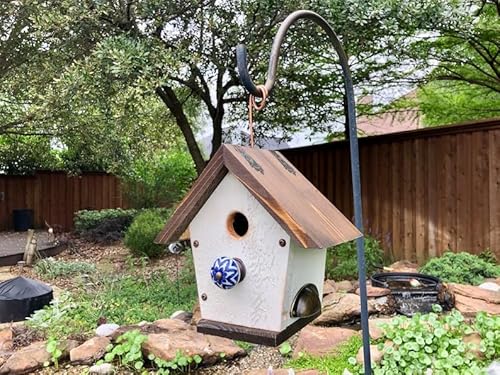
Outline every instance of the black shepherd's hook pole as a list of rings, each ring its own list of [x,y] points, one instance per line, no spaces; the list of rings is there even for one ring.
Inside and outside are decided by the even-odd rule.
[[[338,55],[343,74],[347,108],[347,115],[346,122],[349,132],[350,155],[352,178],[355,222],[356,227],[363,233],[360,174],[358,144],[356,124],[355,98],[352,80],[347,57],[340,41],[332,28],[324,18],[314,12],[305,10],[300,10],[292,13],[283,21],[273,42],[265,85],[265,89],[270,94],[275,83],[281,45],[290,26],[300,19],[305,18],[313,21],[324,29],[333,45]],[[367,301],[364,241],[362,237],[356,240],[361,308],[361,322],[363,341],[365,375],[371,375],[371,369]],[[245,45],[239,44],[236,49],[239,77],[244,87],[253,95],[257,97],[262,97],[263,93],[260,88],[255,85],[249,75],[247,64],[247,51]]]

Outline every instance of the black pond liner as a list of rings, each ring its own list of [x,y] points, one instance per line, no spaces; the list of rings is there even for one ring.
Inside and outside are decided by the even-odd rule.
[[[20,276],[0,283],[0,323],[23,320],[31,315],[35,311],[40,309],[49,304],[53,297],[53,293],[52,288],[45,284],[31,279]]]
[[[427,313],[432,311],[432,305],[436,304],[440,304],[440,300],[439,295],[442,288],[442,284],[439,278],[432,276],[418,273],[398,272],[380,273],[374,274],[371,278],[372,286],[390,289],[391,293],[394,297],[396,305],[396,311],[401,314],[408,316],[412,316],[416,313]],[[413,286],[409,283],[413,280],[418,281],[419,286]]]

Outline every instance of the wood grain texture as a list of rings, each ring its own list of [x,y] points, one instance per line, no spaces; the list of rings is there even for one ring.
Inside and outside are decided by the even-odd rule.
[[[387,255],[395,260],[405,259],[416,260],[420,265],[432,257],[438,256],[448,249],[452,251],[468,251],[475,254],[490,248],[500,259],[500,118],[453,126],[425,129],[372,137],[360,138],[359,143],[365,231],[381,240]],[[320,169],[320,173],[326,173],[327,177],[317,176],[319,190],[326,194],[347,217],[352,217],[352,191],[349,170],[349,150],[345,141],[294,149],[281,150],[283,154],[292,161],[307,178],[312,178],[313,171],[309,169],[313,151],[315,160],[325,160],[324,164],[329,166],[326,170]],[[333,198],[330,194],[333,181]]]
[[[68,231],[73,229],[73,218],[76,211],[83,209],[115,208],[119,207],[126,208],[123,204],[118,204],[122,200],[121,196],[116,202],[102,198],[114,193],[109,190],[121,184],[116,176],[103,173],[90,173],[79,176],[68,176],[62,172],[54,172],[40,171],[31,176],[12,176],[0,175],[0,193],[3,192],[4,200],[0,200],[0,230],[13,230],[12,210],[22,208],[34,209],[34,228],[45,228],[45,221],[52,225],[57,225]]]
[[[210,162],[156,240],[157,243],[166,243],[178,240],[201,207],[229,170],[251,193],[292,238],[304,248],[324,248],[354,239],[362,235],[346,217],[279,152],[231,145],[223,145]],[[312,170],[313,177],[318,175],[320,171],[317,166]],[[313,160],[317,157],[313,155]]]

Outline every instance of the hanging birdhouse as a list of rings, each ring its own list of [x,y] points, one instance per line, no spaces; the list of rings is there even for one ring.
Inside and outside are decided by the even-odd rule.
[[[327,247],[355,239],[361,235],[354,225],[291,164],[278,152],[224,144],[216,153],[156,240],[160,244],[175,242],[188,228],[193,253],[201,316],[197,331],[267,345],[278,345],[321,314],[321,300]]]

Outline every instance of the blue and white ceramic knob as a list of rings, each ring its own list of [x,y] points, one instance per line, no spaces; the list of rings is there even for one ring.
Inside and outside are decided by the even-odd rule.
[[[222,289],[230,289],[234,287],[244,279],[245,275],[245,268],[241,260],[237,258],[233,258],[222,256],[216,259],[213,264],[210,271],[211,278],[214,284],[218,287]]]

